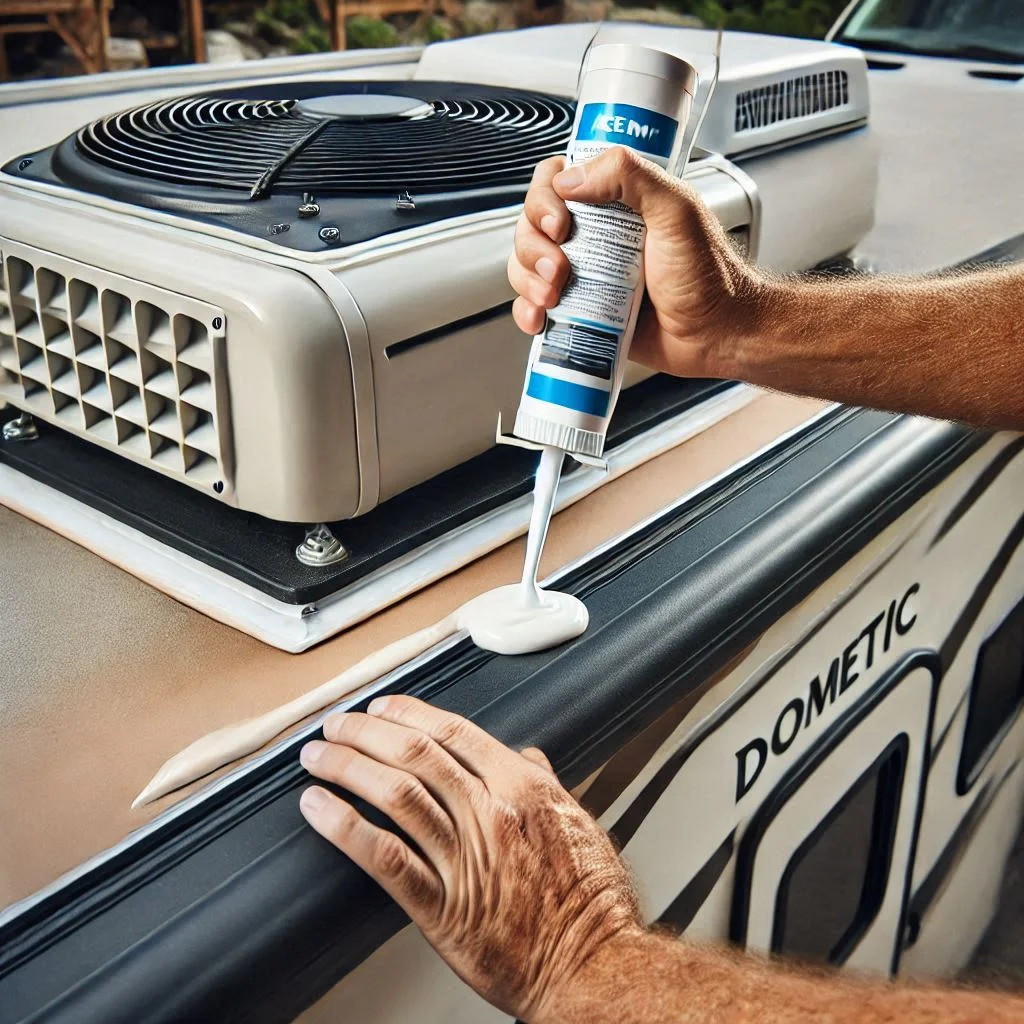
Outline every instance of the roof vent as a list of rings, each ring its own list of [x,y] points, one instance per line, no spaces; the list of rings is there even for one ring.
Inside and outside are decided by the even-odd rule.
[[[845,70],[829,70],[795,77],[741,92],[736,95],[734,129],[737,133],[764,128],[781,122],[814,115],[848,105],[850,101],[849,76]]]

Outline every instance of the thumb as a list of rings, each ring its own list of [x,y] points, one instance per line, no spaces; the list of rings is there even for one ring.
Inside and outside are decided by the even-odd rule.
[[[613,147],[589,162],[565,168],[553,178],[553,188],[562,199],[594,204],[624,203],[643,217],[649,228],[666,227],[678,223],[688,204],[687,189],[657,166],[625,147]]]

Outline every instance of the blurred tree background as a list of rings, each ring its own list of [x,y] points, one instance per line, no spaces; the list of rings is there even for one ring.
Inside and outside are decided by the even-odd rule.
[[[346,44],[353,49],[429,43],[456,37],[552,23],[611,20],[698,27],[724,27],[736,30],[821,38],[844,7],[846,0],[443,0],[424,0],[421,12],[380,18],[357,14],[346,21]],[[331,34],[322,16],[328,5],[316,0],[202,0],[207,59],[216,63],[327,51],[331,48]],[[183,0],[114,0],[111,15],[112,38],[108,47],[109,64],[114,70],[179,63],[192,60]],[[9,36],[6,44],[11,73],[17,78],[41,78],[80,73],[81,68],[55,35],[44,33]]]
[[[675,0],[669,6],[683,14],[693,15],[708,26],[722,25],[735,30],[820,38],[832,25],[848,0],[749,0],[734,4],[723,3],[719,0]]]

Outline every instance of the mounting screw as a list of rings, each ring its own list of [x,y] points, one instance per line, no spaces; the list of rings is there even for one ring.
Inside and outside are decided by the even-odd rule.
[[[331,245],[338,244],[341,240],[341,233],[340,229],[334,226],[326,226],[319,229],[318,236],[321,241]]]
[[[349,556],[349,552],[333,534],[326,524],[320,523],[308,528],[304,539],[295,550],[296,557],[304,565],[315,567],[324,567],[344,560]]]
[[[223,481],[218,480],[213,483],[213,489],[217,494],[221,494],[224,490],[225,485]]]
[[[395,209],[398,211],[414,211],[416,208],[415,202],[408,190],[399,193],[395,203]]]
[[[312,193],[303,193],[302,202],[298,208],[298,213],[300,217],[305,218],[316,216],[320,213],[320,207]]]
[[[32,416],[27,413],[23,413],[16,418],[4,424],[2,430],[2,436],[5,441],[30,441],[38,438],[38,429]]]
[[[213,318],[212,325],[213,329],[219,331],[223,326],[223,320],[220,316]]]
[[[303,608],[300,614],[304,618],[312,615],[318,612],[319,608],[316,604],[312,604]]]
[[[24,170],[30,166],[33,162],[31,158],[26,158],[19,161],[17,166],[19,170]]]
[[[277,223],[270,226],[268,229],[269,234],[276,235],[286,232],[290,230],[290,224],[286,223]]]

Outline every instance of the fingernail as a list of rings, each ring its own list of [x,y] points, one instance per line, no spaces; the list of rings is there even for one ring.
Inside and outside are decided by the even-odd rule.
[[[553,182],[556,187],[568,190],[576,188],[584,182],[584,172],[581,167],[575,166],[567,168],[555,176]]]
[[[324,744],[315,741],[305,745],[300,752],[300,761],[304,766],[308,767],[317,763],[322,756],[324,748]]]
[[[556,264],[549,258],[545,256],[538,259],[536,263],[535,268],[539,276],[549,283],[553,283],[557,272]]]
[[[303,792],[300,799],[300,808],[305,811],[315,812],[323,808],[327,800],[327,794],[324,790],[317,787],[310,787]]]
[[[367,713],[373,715],[379,715],[384,713],[388,706],[389,700],[388,696],[384,696],[373,699],[367,707]]]
[[[323,727],[324,737],[329,740],[334,739],[338,734],[347,715],[343,712],[337,712],[328,717],[325,721]]]
[[[541,218],[540,225],[541,230],[549,237],[555,241],[558,228],[558,219],[552,214],[547,214]]]

